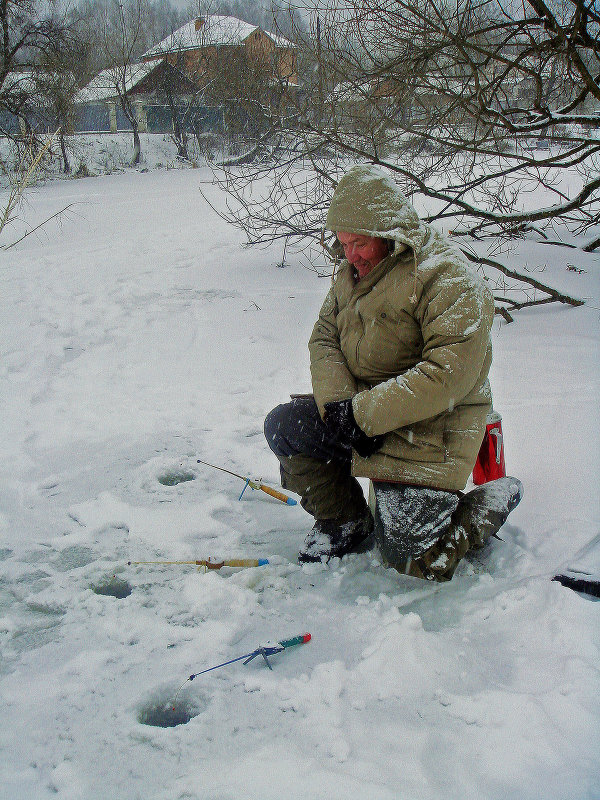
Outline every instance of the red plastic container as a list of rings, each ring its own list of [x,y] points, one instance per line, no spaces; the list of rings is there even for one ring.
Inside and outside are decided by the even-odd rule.
[[[473,481],[477,486],[506,476],[504,452],[504,444],[501,421],[503,417],[493,410],[486,418],[486,429],[481,447],[473,471]]]

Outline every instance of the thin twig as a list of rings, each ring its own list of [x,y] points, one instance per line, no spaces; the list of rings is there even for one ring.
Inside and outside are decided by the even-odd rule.
[[[501,263],[491,259],[477,255],[463,248],[462,251],[471,262],[492,267],[498,270],[506,276],[529,284],[533,287],[547,294],[550,298],[545,302],[559,302],[571,305],[576,307],[584,305],[585,301],[570,296],[562,293],[555,289],[529,276],[510,269]]]
[[[60,216],[73,207],[74,204],[69,204],[30,230],[25,233],[19,238],[10,244],[8,245],[0,245],[0,249],[5,251],[10,249],[41,228],[55,218]]]

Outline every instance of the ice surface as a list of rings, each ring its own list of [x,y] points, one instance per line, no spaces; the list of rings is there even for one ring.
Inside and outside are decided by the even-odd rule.
[[[0,443],[0,799],[125,800],[330,798],[527,800],[599,796],[598,608],[549,578],[599,531],[598,310],[599,282],[596,256],[577,253],[584,275],[566,271],[575,254],[522,241],[511,258],[513,266],[544,264],[546,280],[590,301],[580,310],[553,305],[522,312],[514,324],[495,323],[492,377],[495,406],[503,415],[507,468],[524,482],[525,497],[478,568],[465,561],[450,584],[432,587],[382,567],[375,552],[299,567],[294,559],[311,521],[304,511],[248,490],[240,503],[241,480],[196,464],[197,457],[277,485],[278,467],[261,436],[264,414],[295,391],[311,391],[306,344],[327,287],[289,254],[287,269],[276,269],[282,250],[243,251],[240,235],[218,219],[199,195],[200,182],[213,203],[221,202],[207,169],[126,173],[46,184],[31,192],[12,231],[37,223],[72,201],[76,211],[0,255],[0,404],[3,416]],[[313,641],[272,657],[273,672],[258,660],[209,672],[186,687],[177,720],[162,712],[189,674],[307,630]],[[126,565],[128,561],[237,557],[269,557],[269,567],[204,573],[191,566]],[[162,476],[193,474],[195,479],[165,485]]]

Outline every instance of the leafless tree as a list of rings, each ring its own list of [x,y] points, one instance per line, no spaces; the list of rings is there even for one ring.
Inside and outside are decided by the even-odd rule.
[[[69,154],[70,146],[69,142],[74,130],[75,118],[75,101],[79,88],[76,72],[76,67],[81,49],[75,40],[70,47],[62,52],[46,53],[35,72],[34,81],[38,98],[49,130],[56,131],[56,138],[61,152],[64,174],[69,174],[71,170]]]
[[[2,241],[7,228],[15,219],[27,188],[35,179],[35,174],[53,143],[54,136],[47,137],[45,143],[41,144],[31,135],[19,155],[19,161],[15,169],[6,170],[4,163],[0,161],[0,171],[4,176],[8,187],[3,201],[0,207],[0,250],[7,250],[13,247],[37,231],[52,220],[62,216],[71,208],[71,203],[36,225],[29,228],[17,238],[6,242]]]
[[[39,3],[34,0],[1,0],[0,5],[0,110],[19,118],[30,132],[35,132],[34,118],[39,102],[37,87],[31,77],[32,71],[46,59],[59,57],[68,51],[74,40],[64,14],[52,10],[52,4]],[[2,130],[3,135],[11,136],[11,131]]]
[[[233,134],[244,134],[250,139],[263,133],[271,116],[278,113],[281,100],[282,86],[278,79],[280,67],[277,60],[282,56],[277,49],[270,50],[270,38],[257,31],[243,42],[234,23],[230,29],[218,22],[218,17],[208,16],[202,30],[206,29],[205,49],[194,78],[203,89],[204,99],[209,104],[225,107],[227,127]]]
[[[145,0],[109,0],[103,11],[101,34],[101,45],[106,62],[110,65],[106,71],[109,82],[119,100],[121,109],[132,129],[134,149],[133,150],[132,165],[138,164],[141,159],[141,142],[139,134],[139,121],[130,91],[136,75],[136,64],[145,40],[145,17],[146,9]]]
[[[219,47],[212,57],[210,67],[210,78],[204,89],[204,96],[208,104],[225,106],[228,130],[233,134],[240,134],[250,138],[258,136],[265,128],[265,121],[270,117],[271,109],[277,106],[277,98],[274,94],[271,81],[272,69],[270,62],[249,58],[241,47]]]
[[[305,102],[297,108],[296,129],[289,136],[274,119],[271,133],[261,143],[272,158],[266,168],[259,164],[226,170],[222,181],[229,194],[228,218],[245,228],[249,243],[262,243],[280,238],[302,244],[319,237],[324,213],[338,178],[352,160],[369,161],[389,170],[428,221],[439,224],[460,241],[469,257],[500,270],[504,266],[488,253],[481,256],[481,240],[497,242],[521,235],[554,244],[568,228],[577,246],[590,250],[600,247],[597,233],[600,216],[600,14],[593,0],[349,0],[344,4],[320,4],[309,10],[312,28],[308,36],[298,29],[295,37],[308,69],[309,82]],[[521,274],[530,292],[522,303],[504,303],[513,308],[561,299],[561,294]],[[257,198],[258,178],[270,184]]]
[[[190,156],[189,143],[191,134],[197,137],[200,133],[197,117],[198,107],[205,103],[204,89],[193,79],[193,75],[186,74],[169,63],[165,63],[156,80],[155,88],[152,94],[153,99],[159,104],[168,108],[172,126],[171,137],[177,148],[177,158],[186,161],[191,161]]]
[[[113,4],[113,0],[77,0],[76,4],[71,7],[68,16],[69,22],[75,30],[82,50],[76,66],[78,78],[81,85],[85,85],[102,70],[112,67],[115,47],[105,48],[102,42],[107,12],[113,16],[112,28],[115,29],[115,10],[118,6]],[[143,0],[143,24],[137,33],[131,55],[133,61],[137,61],[144,52],[169,35],[188,20],[187,13],[172,6],[169,0]],[[126,2],[123,7],[126,20],[130,15],[131,8]]]

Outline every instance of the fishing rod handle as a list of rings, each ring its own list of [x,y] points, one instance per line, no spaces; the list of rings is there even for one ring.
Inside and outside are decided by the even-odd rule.
[[[261,484],[259,488],[264,492],[269,495],[280,501],[289,505],[296,505],[297,501],[274,489],[268,486]]]
[[[311,633],[306,633],[301,635],[285,640],[278,642],[283,648],[287,648],[296,645],[306,643],[311,640]]]

